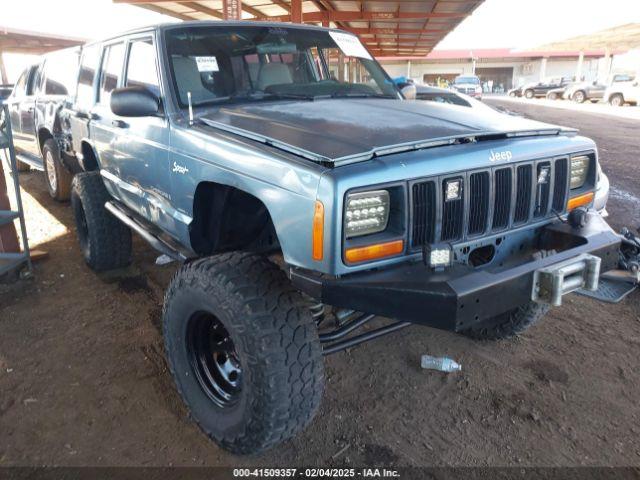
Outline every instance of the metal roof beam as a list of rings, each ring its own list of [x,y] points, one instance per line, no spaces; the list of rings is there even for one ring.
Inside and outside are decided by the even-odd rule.
[[[395,21],[405,19],[429,19],[433,18],[446,19],[461,19],[466,17],[468,13],[448,12],[435,12],[431,13],[425,12],[381,12],[365,11],[361,12],[353,11],[332,11],[326,11],[303,13],[303,22],[320,22],[324,21],[341,22],[368,21]],[[287,22],[291,21],[291,15],[285,15],[281,16],[258,16],[255,20],[266,21],[276,21]]]

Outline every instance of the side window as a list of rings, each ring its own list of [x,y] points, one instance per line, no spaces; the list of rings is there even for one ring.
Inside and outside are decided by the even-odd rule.
[[[154,45],[151,39],[133,41],[130,46],[127,70],[126,86],[140,86],[145,87],[158,96],[160,95],[158,74],[156,66],[156,58]]]
[[[25,95],[26,91],[27,82],[30,70],[30,68],[22,72],[14,87],[13,94],[14,97],[21,97]]]
[[[75,95],[75,91],[78,71],[78,51],[75,49],[52,54],[46,58],[44,69],[44,78],[43,93],[46,95],[54,95],[71,96]]]
[[[94,104],[95,99],[94,86],[94,82],[100,59],[100,45],[92,45],[84,48],[82,55],[77,89],[76,104],[77,108],[84,110],[89,110]]]
[[[106,47],[103,58],[100,84],[99,99],[99,103],[105,105],[109,105],[111,92],[118,86],[120,75],[121,77],[124,60],[124,44],[120,43]]]

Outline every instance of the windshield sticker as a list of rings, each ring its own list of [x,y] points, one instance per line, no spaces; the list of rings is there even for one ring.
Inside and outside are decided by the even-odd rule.
[[[339,32],[332,32],[329,33],[344,55],[372,60],[371,56],[360,41],[359,38],[353,35]]]
[[[218,72],[219,68],[217,60],[215,56],[198,56],[194,58],[196,59],[197,67],[199,72]]]

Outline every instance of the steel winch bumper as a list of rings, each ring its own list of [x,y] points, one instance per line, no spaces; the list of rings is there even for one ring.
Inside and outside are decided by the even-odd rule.
[[[460,331],[532,301],[559,306],[563,295],[581,288],[592,290],[597,288],[599,274],[617,267],[620,238],[596,212],[589,212],[587,226],[578,229],[560,221],[531,231],[533,237],[529,251],[520,252],[501,264],[489,264],[477,269],[467,265],[456,265],[441,272],[435,272],[419,261],[338,277],[327,277],[306,270],[293,268],[290,273],[292,281],[296,287],[326,304],[448,330]]]

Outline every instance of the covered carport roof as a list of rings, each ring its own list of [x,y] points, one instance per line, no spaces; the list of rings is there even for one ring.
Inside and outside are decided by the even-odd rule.
[[[82,44],[86,41],[85,39],[56,35],[29,31],[0,26],[0,83],[6,83],[7,79],[2,56],[5,53],[33,54],[37,55]]]
[[[199,1],[177,0],[112,0],[116,3],[130,4],[184,20],[209,20],[214,19],[274,21],[317,24],[341,28],[358,35],[375,56],[424,56],[465,18],[471,14],[485,0],[255,0],[207,0]]]

